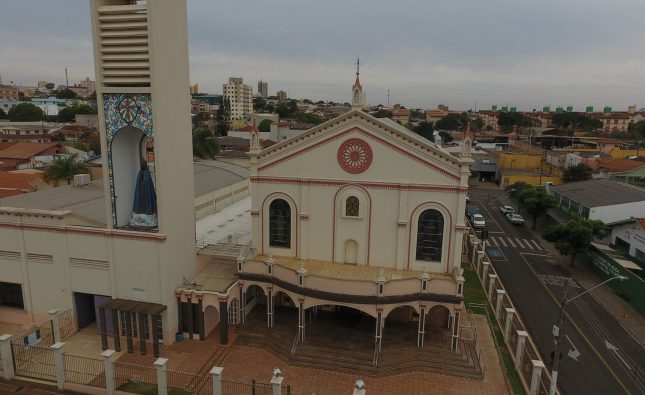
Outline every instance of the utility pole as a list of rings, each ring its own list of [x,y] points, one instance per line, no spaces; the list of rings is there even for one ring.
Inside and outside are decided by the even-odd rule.
[[[389,109],[390,105],[390,92],[388,87],[387,92],[387,106]]]
[[[68,71],[66,67],[65,69],[66,85],[66,87],[69,87],[68,75]]]
[[[567,299],[570,281],[568,277],[567,279],[564,288],[563,294],[560,306],[560,316],[557,324],[553,326],[554,346],[554,350],[552,356],[552,365],[551,380],[549,392],[549,395],[555,395],[557,386],[557,380],[560,358],[560,339],[562,335],[565,312],[566,305],[568,301]]]

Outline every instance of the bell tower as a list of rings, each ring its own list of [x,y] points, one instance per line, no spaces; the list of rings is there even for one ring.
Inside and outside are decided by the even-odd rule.
[[[360,59],[357,59],[356,66],[356,77],[354,85],[352,87],[352,107],[360,109],[365,105],[365,98],[361,83],[359,77],[360,71],[359,66],[360,68]]]
[[[181,284],[182,276],[190,276],[195,271],[195,247],[194,196],[190,109],[187,22],[186,0],[159,1],[151,0],[90,0],[93,36],[99,125],[102,151],[107,227],[133,233],[132,242],[153,238],[160,241],[153,245],[122,246],[114,241],[112,247],[118,257],[114,262],[117,280],[113,297],[140,300],[162,304],[168,309],[164,319],[164,331],[176,330],[177,316],[174,288]],[[127,279],[127,270],[138,270],[156,280],[147,287],[132,284],[136,279]],[[158,250],[144,259],[135,255],[139,248],[144,251]]]

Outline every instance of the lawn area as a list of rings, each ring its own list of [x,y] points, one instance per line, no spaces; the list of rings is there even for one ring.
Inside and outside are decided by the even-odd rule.
[[[524,388],[517,372],[514,368],[514,365],[509,352],[504,341],[502,332],[492,317],[494,317],[492,308],[489,304],[476,272],[469,264],[463,264],[464,271],[463,275],[465,279],[464,288],[464,302],[467,307],[471,303],[485,305],[488,313],[488,319],[495,341],[497,349],[500,354],[503,361],[503,368],[511,385],[514,394],[525,394]],[[471,313],[478,314],[485,314],[481,309],[473,309]]]
[[[157,395],[158,393],[157,385],[148,383],[139,382],[135,382],[131,381],[123,384],[116,389],[120,391],[143,395]],[[175,388],[168,388],[167,395],[191,395],[192,393],[181,389]]]

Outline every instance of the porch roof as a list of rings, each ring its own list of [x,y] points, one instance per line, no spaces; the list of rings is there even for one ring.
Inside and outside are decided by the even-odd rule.
[[[198,272],[192,278],[189,284],[185,284],[177,289],[189,289],[197,291],[208,291],[220,293],[225,293],[230,287],[236,283],[237,279],[236,275],[237,271],[235,262],[231,261],[213,259],[208,263]]]
[[[385,281],[407,279],[420,279],[423,271],[405,269],[403,270],[393,268],[372,266],[342,264],[329,261],[315,260],[304,260],[304,267],[307,271],[307,275],[313,275],[323,277],[345,280],[372,281],[376,282],[382,268]],[[295,271],[300,270],[301,259],[293,257],[274,257],[275,264],[280,265]],[[453,275],[446,273],[428,273],[430,279],[436,278],[453,279]],[[257,255],[252,260],[264,262],[270,257],[266,255]]]
[[[159,304],[154,303],[130,300],[122,299],[111,299],[99,305],[99,308],[122,311],[127,312],[142,313],[152,315],[156,315],[161,313],[166,310],[166,306]]]

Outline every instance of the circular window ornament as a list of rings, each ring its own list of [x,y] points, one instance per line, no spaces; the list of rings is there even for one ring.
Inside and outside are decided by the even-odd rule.
[[[350,173],[355,174],[363,172],[369,168],[373,158],[373,154],[369,145],[364,140],[353,138],[342,143],[338,151],[337,158],[340,165],[344,170]]]
[[[140,112],[141,108],[138,102],[133,98],[127,95],[126,95],[116,104],[116,109],[120,117],[123,121],[129,125],[136,119]]]

